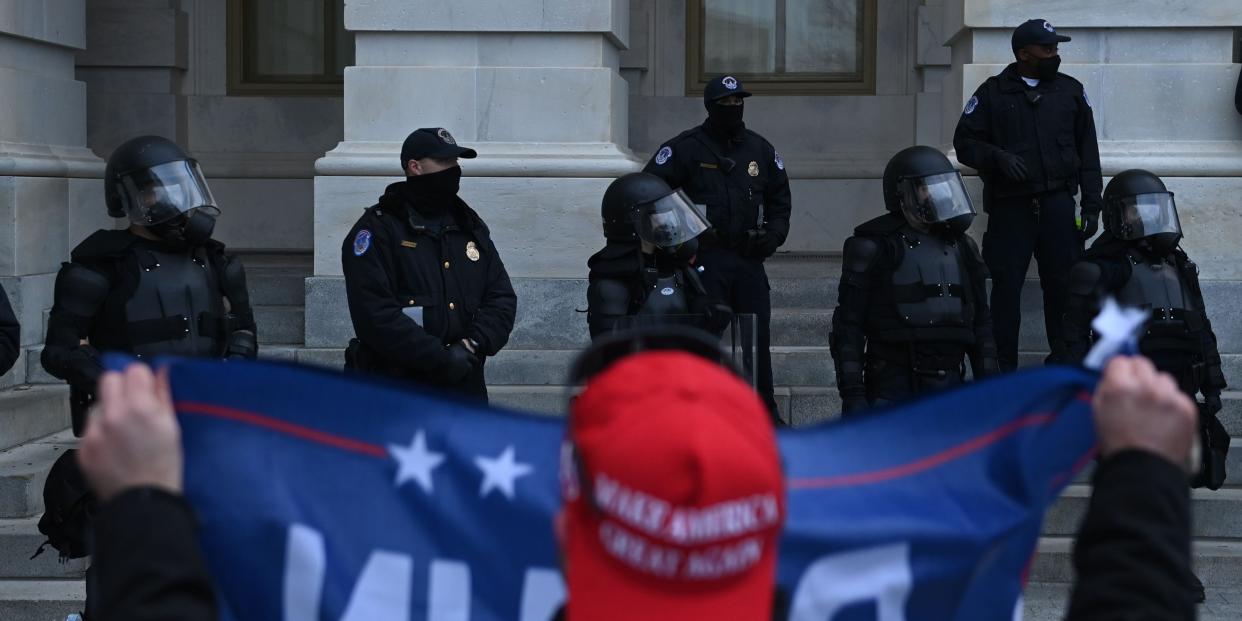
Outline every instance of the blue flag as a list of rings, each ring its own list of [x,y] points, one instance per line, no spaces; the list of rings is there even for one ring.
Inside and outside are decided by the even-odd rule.
[[[201,521],[203,548],[220,591],[224,619],[304,621],[317,620],[546,621],[565,599],[552,523],[559,501],[558,473],[564,429],[561,419],[501,410],[325,371],[268,363],[172,362],[172,386],[186,450],[185,491]],[[1067,368],[1043,368],[979,382],[885,412],[778,434],[788,480],[788,519],[780,550],[778,583],[791,599],[792,619],[963,620],[1012,618],[1035,548],[1044,511],[1093,455],[1095,440],[1088,399],[1098,376]]]

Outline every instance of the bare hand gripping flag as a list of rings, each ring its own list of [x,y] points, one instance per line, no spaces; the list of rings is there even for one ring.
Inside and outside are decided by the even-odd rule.
[[[202,544],[221,594],[224,618],[240,620],[329,621],[547,621],[565,598],[552,524],[559,501],[558,473],[564,429],[559,419],[488,408],[333,373],[268,363],[174,361],[170,373],[186,451],[186,492],[202,523]],[[796,621],[1019,619],[1021,590],[1031,563],[1045,509],[1093,456],[1095,440],[1088,401],[1097,375],[1068,368],[1042,368],[991,379],[870,416],[779,433],[788,482],[788,520],[780,551],[778,579]]]

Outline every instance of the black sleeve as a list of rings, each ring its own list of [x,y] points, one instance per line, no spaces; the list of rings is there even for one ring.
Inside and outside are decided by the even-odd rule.
[[[256,358],[258,353],[257,328],[250,300],[244,266],[238,257],[221,252],[214,256],[221,276],[222,289],[229,303],[228,324],[229,332],[226,336],[226,357],[252,359]]]
[[[345,239],[342,251],[342,265],[350,314],[356,335],[361,341],[391,364],[406,369],[427,373],[437,372],[446,354],[440,338],[429,334],[411,318],[405,315],[388,275],[391,262],[388,257],[391,242],[385,229],[371,215],[365,215]],[[360,255],[354,252],[354,240],[361,230],[367,230],[371,236],[369,245]]]
[[[764,220],[764,229],[777,235],[783,245],[789,231],[792,208],[792,203],[789,179],[782,158],[772,145],[764,141],[768,165],[769,176],[765,185],[763,214]]]
[[[995,172],[996,168],[994,157],[1001,149],[994,144],[990,124],[990,107],[992,103],[987,95],[987,82],[978,88],[964,109],[955,130],[953,144],[959,161],[983,173]]]
[[[628,314],[631,294],[628,286],[622,281],[611,278],[600,278],[590,284],[587,291],[588,313],[588,326],[590,335],[593,339],[600,335],[611,333],[619,321]]]
[[[517,297],[512,286],[509,275],[493,242],[488,238],[485,243],[485,251],[490,253],[486,287],[483,298],[478,308],[469,332],[469,337],[479,343],[479,355],[493,356],[505,346],[514,327],[517,305]]]
[[[0,286],[0,374],[7,373],[13,366],[19,358],[21,349],[20,345],[21,339],[20,326],[4,289]]]
[[[140,488],[123,492],[101,507],[93,522],[95,544],[92,556],[92,579],[89,595],[94,611],[91,620],[108,621],[214,621],[218,615],[212,582],[199,549],[195,523],[189,508],[181,497],[151,488]]]
[[[974,344],[968,353],[974,378],[988,377],[999,373],[998,352],[994,337],[993,326],[987,294],[987,281],[990,276],[986,265],[974,240],[968,236],[962,235],[963,256],[971,282],[974,310]]]
[[[1235,108],[1239,114],[1242,114],[1242,74],[1239,74],[1239,79],[1235,91]]]
[[[1217,394],[1228,386],[1222,371],[1222,362],[1217,343],[1217,339],[1206,309],[1198,276],[1198,269],[1196,265],[1183,256],[1179,257],[1182,273],[1190,285],[1191,290],[1198,299],[1200,305],[1204,310],[1203,319],[1204,323],[1201,338],[1202,353],[1205,366],[1203,380],[1201,384],[1201,391],[1204,395]]]
[[[1099,214],[1103,205],[1102,199],[1103,183],[1097,136],[1092,108],[1085,93],[1075,97],[1077,108],[1075,119],[1075,142],[1079,151],[1080,167],[1078,174],[1081,194],[1080,203],[1082,212]]]
[[[1073,559],[1077,577],[1070,600],[1067,621],[1091,621],[1143,619],[1194,620],[1196,611],[1189,587],[1191,535],[1190,495],[1186,475],[1174,464],[1152,453],[1130,449],[1102,461],[1095,472],[1093,493],[1075,545]]]
[[[93,393],[96,382],[103,371],[98,352],[88,344],[82,343],[89,335],[111,287],[109,278],[100,267],[91,267],[77,263],[64,263],[56,278],[53,305],[50,312],[44,348],[41,357],[42,366],[52,375],[87,393]]]
[[[866,343],[864,322],[868,312],[871,277],[871,273],[879,258],[881,248],[877,241],[866,237],[852,236],[846,240],[843,252],[842,276],[840,281],[838,305],[833,313],[830,337],[830,351],[833,357],[838,389],[842,399],[866,397],[863,372],[863,359]]]
[[[1104,291],[1105,282],[1103,272],[1099,264],[1091,261],[1080,261],[1071,268],[1069,294],[1062,319],[1062,330],[1065,348],[1066,362],[1079,363],[1085,358],[1092,345],[1092,332],[1091,323],[1099,311],[1100,301]]]

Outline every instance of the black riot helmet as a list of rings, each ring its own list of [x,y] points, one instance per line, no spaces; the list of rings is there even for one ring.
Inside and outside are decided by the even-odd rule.
[[[142,136],[127,141],[115,149],[108,161],[105,173],[105,196],[109,215],[113,217],[127,217],[131,223],[146,227],[159,237],[174,242],[200,243],[210,237],[219,210],[196,161],[188,156],[173,142],[158,136]]]
[[[903,150],[894,155],[886,167],[883,179],[883,189],[886,208],[891,212],[900,213],[912,227],[922,231],[935,231],[947,234],[961,234],[968,229],[976,213],[965,188],[960,174],[944,154],[938,150],[927,146],[915,146]]]
[[[667,183],[659,177],[648,173],[637,172],[625,175],[612,182],[605,192],[601,206],[601,212],[605,237],[611,241],[638,241],[636,225],[640,208],[643,204],[650,203],[674,193]]]
[[[1132,169],[1120,173],[1111,179],[1104,192],[1103,223],[1105,230],[1119,239],[1131,241],[1145,240],[1156,252],[1164,254],[1176,247],[1182,236],[1173,193],[1169,192],[1160,178],[1154,174],[1144,170]]]

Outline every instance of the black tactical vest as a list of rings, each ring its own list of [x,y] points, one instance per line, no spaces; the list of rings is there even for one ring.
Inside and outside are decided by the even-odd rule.
[[[645,292],[646,296],[636,314],[643,315],[667,316],[672,315],[685,315],[689,313],[689,303],[686,288],[679,272],[666,276],[659,276],[647,279],[648,285]]]
[[[132,294],[124,306],[124,325],[113,327],[122,329],[132,353],[140,356],[167,355],[202,357],[217,357],[223,355],[226,344],[225,310],[219,276],[213,268],[203,248],[195,248],[191,252],[173,253],[144,248],[133,250],[132,257],[137,262],[137,282]]]
[[[1117,292],[1118,302],[1124,306],[1132,306],[1150,310],[1151,314],[1140,347],[1145,353],[1171,350],[1197,352],[1202,348],[1200,332],[1204,329],[1205,315],[1201,301],[1190,291],[1189,284],[1176,263],[1166,259],[1151,259],[1130,251],[1126,257],[1131,266],[1131,276]]]
[[[903,249],[891,277],[892,297],[899,320],[913,329],[956,327],[970,328],[973,324],[973,306],[967,298],[969,278],[961,262],[959,250],[956,244],[937,235],[923,233],[905,226],[896,236]]]

